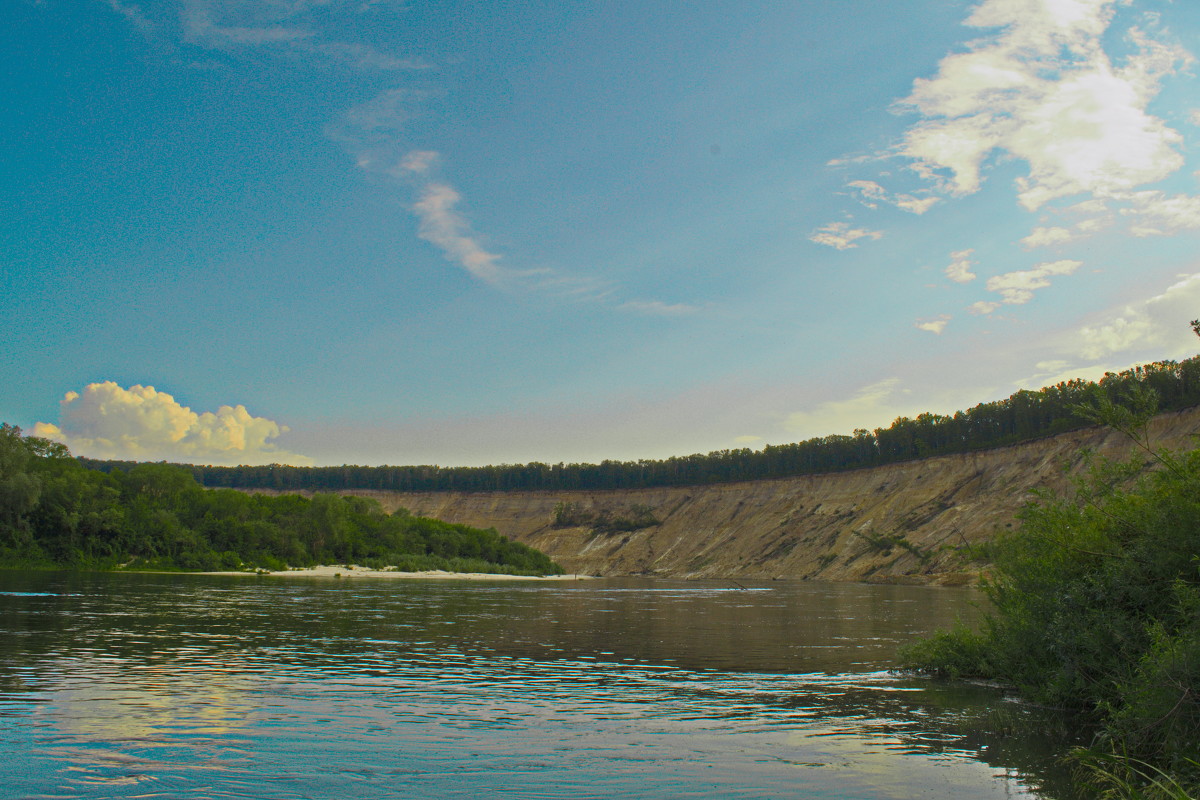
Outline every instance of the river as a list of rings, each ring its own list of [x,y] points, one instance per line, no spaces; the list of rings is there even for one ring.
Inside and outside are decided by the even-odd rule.
[[[133,574],[0,572],[0,798],[468,798],[837,798],[843,800],[1070,798],[1066,778],[1053,762],[1070,724],[1017,702],[998,688],[890,675],[898,645],[977,612],[978,595],[967,589],[791,582],[757,585],[628,579],[530,583]]]

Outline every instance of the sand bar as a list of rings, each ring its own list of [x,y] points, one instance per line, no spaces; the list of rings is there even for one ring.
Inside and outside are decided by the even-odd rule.
[[[482,573],[463,573],[435,570],[412,572],[372,569],[355,565],[320,565],[315,567],[270,571],[226,571],[201,573],[212,575],[261,575],[267,577],[317,577],[340,578],[431,579],[439,580],[554,581],[565,581],[589,579],[595,576],[569,574],[565,575],[534,576]]]

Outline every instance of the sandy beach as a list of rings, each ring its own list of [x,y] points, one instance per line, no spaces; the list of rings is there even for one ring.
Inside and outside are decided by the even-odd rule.
[[[436,570],[412,572],[372,569],[355,565],[321,565],[314,567],[282,570],[269,572],[224,571],[201,573],[213,575],[260,575],[266,577],[315,577],[349,579],[353,578],[420,579],[453,580],[542,581],[569,581],[590,579],[595,576],[569,574],[565,575],[537,576],[528,576],[505,574],[477,573],[461,573]]]

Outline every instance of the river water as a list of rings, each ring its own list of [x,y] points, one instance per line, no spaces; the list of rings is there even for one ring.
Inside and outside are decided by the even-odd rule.
[[[1068,726],[990,686],[950,685],[887,673],[899,644],[978,612],[968,589],[781,582],[761,585],[616,579],[544,583],[0,572],[0,798],[315,798],[837,798],[841,800],[932,798],[1069,798],[1065,778],[1053,763]]]

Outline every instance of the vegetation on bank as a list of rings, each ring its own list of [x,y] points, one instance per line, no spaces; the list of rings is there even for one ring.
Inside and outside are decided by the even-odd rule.
[[[264,496],[229,489],[205,490],[185,468],[163,464],[144,464],[103,472],[87,469],[60,444],[21,435],[20,429],[3,423],[0,427],[0,566],[205,570],[278,569],[333,563],[356,563],[372,567],[396,566],[401,569],[541,575],[563,572],[545,554],[501,536],[493,529],[484,530],[413,516],[404,510],[388,515],[375,500],[331,494]]]
[[[366,489],[397,491],[459,491],[598,490],[710,484],[844,471],[940,455],[983,450],[1046,437],[1095,424],[1077,408],[1100,398],[1112,400],[1123,396],[1134,386],[1148,386],[1158,395],[1162,411],[1175,411],[1200,405],[1200,357],[1179,362],[1163,361],[1104,376],[1099,382],[1072,380],[1033,391],[1022,390],[1003,400],[982,404],[949,416],[924,412],[915,418],[899,417],[887,428],[855,430],[852,435],[831,435],[794,443],[766,446],[760,450],[736,449],[657,460],[605,461],[599,464],[550,464],[500,465],[481,467],[383,466],[296,467],[279,465],[226,467],[187,466],[204,486],[327,491]],[[95,469],[131,469],[135,463],[83,460]]]
[[[1094,746],[1074,756],[1099,796],[1130,798],[1200,798],[1200,449],[1179,453],[1153,449],[1144,432],[1150,411],[1149,394],[1143,391],[1126,407],[1102,403],[1098,415],[1133,437],[1141,447],[1140,457],[1124,463],[1097,463],[1069,498],[1046,496],[1025,511],[1020,529],[994,542],[990,554],[995,564],[985,590],[994,608],[979,632],[963,627],[939,633],[904,652],[905,668],[940,676],[998,680],[1017,687],[1024,697],[1041,704],[1071,710],[1098,726]]]

